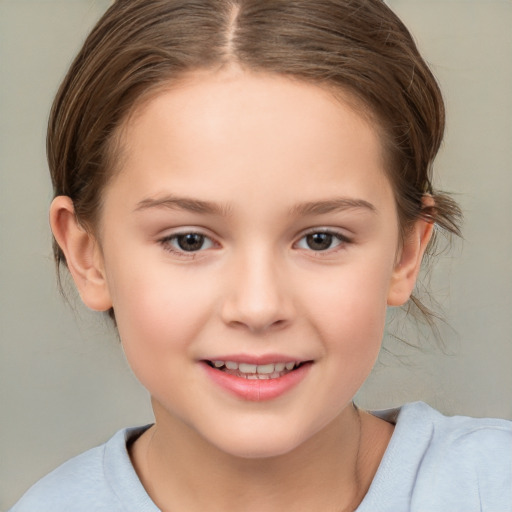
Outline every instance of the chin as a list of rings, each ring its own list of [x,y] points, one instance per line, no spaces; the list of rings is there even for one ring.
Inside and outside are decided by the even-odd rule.
[[[287,454],[293,451],[298,445],[288,441],[285,443],[267,439],[265,440],[256,440],[247,442],[246,440],[239,440],[231,441],[229,446],[218,446],[222,451],[234,457],[246,459],[261,459],[279,457]]]
[[[290,426],[278,428],[267,425],[256,428],[252,427],[224,430],[220,436],[206,438],[206,441],[213,445],[219,450],[230,456],[246,459],[257,459],[270,458],[282,456],[292,452],[304,443],[311,437],[302,432],[295,432]]]

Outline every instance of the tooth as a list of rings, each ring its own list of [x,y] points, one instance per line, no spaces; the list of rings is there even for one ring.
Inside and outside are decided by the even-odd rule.
[[[257,365],[253,364],[240,363],[238,366],[239,371],[243,373],[252,373],[250,374],[256,373]]]
[[[285,368],[288,370],[293,370],[293,369],[295,366],[295,362],[290,362],[285,364]]]
[[[248,375],[244,376],[246,379],[251,380],[255,380],[259,378],[258,375],[254,374],[246,374]]]
[[[285,368],[285,363],[276,363],[275,366],[275,370],[276,372],[280,372],[284,370]]]
[[[224,361],[213,361],[214,365],[216,368],[220,368],[220,367],[224,366]]]
[[[238,363],[231,361],[226,361],[225,364],[226,368],[232,370],[237,370],[239,367]]]
[[[271,364],[263,365],[258,365],[257,368],[257,373],[260,374],[270,374],[274,372],[275,366],[274,364],[270,363]]]
[[[271,377],[267,374],[258,374],[258,378],[261,380],[269,380],[270,378]]]

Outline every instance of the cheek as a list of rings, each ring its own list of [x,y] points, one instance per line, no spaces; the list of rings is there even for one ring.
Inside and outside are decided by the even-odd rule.
[[[181,273],[171,272],[165,265],[117,268],[111,280],[110,284],[118,329],[127,358],[136,374],[150,370],[157,362],[162,361],[165,357],[193,349],[193,342],[209,317],[213,301],[210,293],[198,293],[199,284],[195,278],[191,279]]]
[[[370,265],[362,262],[357,265],[349,265],[330,274],[328,279],[323,281],[313,280],[308,288],[309,303],[317,311],[313,316],[319,318],[324,326],[333,326],[337,331],[341,326],[344,331],[351,329],[356,331],[370,329],[382,326],[386,310],[387,298],[391,277],[391,265]]]
[[[384,333],[387,304],[387,296],[391,274],[384,265],[370,265],[361,263],[360,265],[351,265],[331,275],[331,279],[323,284],[316,282],[309,289],[309,304],[310,318],[314,319],[314,327],[323,339],[324,348],[342,373],[352,376],[357,387],[361,384],[373,366],[378,355]]]

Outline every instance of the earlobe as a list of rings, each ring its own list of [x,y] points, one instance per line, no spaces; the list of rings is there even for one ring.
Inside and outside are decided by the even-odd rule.
[[[405,240],[398,259],[393,271],[388,296],[387,304],[390,306],[399,306],[404,304],[410,297],[414,288],[424,254],[433,232],[434,222],[419,218],[415,223]]]
[[[76,285],[82,300],[88,308],[98,311],[106,311],[112,307],[112,303],[104,272],[102,254],[95,237],[78,223],[75,214],[72,200],[65,196],[58,196],[53,200],[50,210],[50,223],[54,237],[65,255],[67,265]]]

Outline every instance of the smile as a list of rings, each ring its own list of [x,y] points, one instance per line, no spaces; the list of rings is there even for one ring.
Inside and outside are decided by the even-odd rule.
[[[270,357],[260,361],[251,361],[252,357],[237,357],[238,361],[233,361],[233,357],[223,359],[202,360],[201,365],[210,381],[215,384],[216,388],[228,392],[229,394],[245,401],[263,401],[275,399],[290,392],[299,385],[305,379],[314,363],[312,360],[302,361],[291,361],[286,358],[276,357],[273,363]]]
[[[291,361],[289,362],[270,363],[261,365],[244,363],[240,363],[233,361],[226,361],[217,360],[213,361],[207,361],[208,365],[227,374],[251,380],[267,380],[280,378],[294,370],[300,367],[304,363]]]

